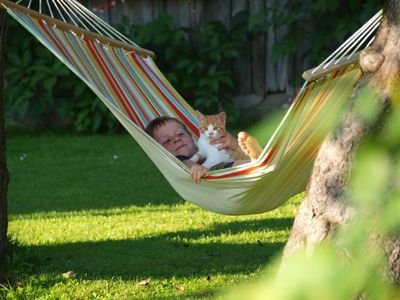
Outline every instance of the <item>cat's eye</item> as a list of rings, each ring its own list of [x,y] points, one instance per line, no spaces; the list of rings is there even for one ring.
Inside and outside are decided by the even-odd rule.
[[[214,130],[219,130],[220,128],[221,127],[216,127],[218,126],[214,127]]]

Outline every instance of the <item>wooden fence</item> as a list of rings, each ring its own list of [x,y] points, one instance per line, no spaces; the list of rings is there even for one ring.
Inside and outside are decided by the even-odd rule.
[[[241,108],[260,113],[274,109],[290,100],[296,91],[295,80],[304,70],[310,67],[299,59],[302,55],[300,50],[296,54],[282,57],[278,62],[272,64],[271,55],[273,46],[286,32],[288,28],[270,28],[267,34],[258,37],[243,45],[240,51],[240,56],[235,62],[231,69],[237,89],[235,101]],[[287,0],[281,1],[275,0],[145,0],[127,0],[123,1],[117,1],[117,5],[99,15],[113,24],[121,23],[122,14],[128,16],[133,24],[140,25],[151,21],[157,17],[160,13],[165,12],[172,16],[178,25],[196,29],[213,20],[217,20],[229,27],[232,17],[237,13],[246,9],[251,15],[268,8],[272,5],[284,5]]]

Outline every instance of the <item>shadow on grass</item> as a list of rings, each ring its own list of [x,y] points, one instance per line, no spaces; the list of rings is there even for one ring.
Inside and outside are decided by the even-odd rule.
[[[130,158],[123,162],[117,162],[109,165],[109,161],[103,162],[93,159],[83,167],[81,163],[84,159],[74,163],[80,166],[71,165],[65,165],[65,159],[59,162],[55,157],[49,164],[54,166],[51,172],[46,173],[47,169],[41,167],[41,160],[30,162],[29,167],[23,167],[11,169],[11,177],[9,199],[9,215],[19,215],[37,213],[44,213],[52,211],[63,212],[74,212],[82,210],[97,210],[131,206],[143,207],[149,205],[174,205],[185,202],[172,188],[154,165],[145,157],[141,157],[141,161],[136,164],[130,164],[134,159]],[[97,158],[97,152],[92,156]]]
[[[249,273],[254,271],[269,262],[272,256],[283,248],[284,243],[279,241],[269,242],[267,236],[256,241],[240,243],[238,237],[231,238],[238,242],[222,242],[227,236],[252,231],[265,232],[266,236],[269,231],[277,231],[287,229],[291,226],[293,219],[287,218],[285,219],[268,219],[256,221],[240,221],[223,224],[216,224],[213,228],[205,230],[185,231],[174,232],[137,239],[127,240],[75,243],[45,246],[35,246],[27,248],[30,254],[39,258],[40,263],[36,266],[35,274],[50,273],[60,274],[64,272],[72,270],[80,277],[91,280],[98,279],[107,279],[119,276],[122,280],[152,278],[164,279],[173,277],[204,276],[215,274],[224,274]]]

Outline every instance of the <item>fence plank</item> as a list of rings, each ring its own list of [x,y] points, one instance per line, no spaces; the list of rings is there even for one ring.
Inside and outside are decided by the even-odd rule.
[[[202,12],[201,19],[201,25],[205,25],[209,23],[211,21],[219,21],[226,25],[228,27],[230,26],[231,14],[230,2],[225,0],[214,0],[212,1],[205,1],[204,4],[204,8]]]
[[[239,95],[246,95],[251,94],[252,89],[251,68],[251,46],[248,42],[239,49],[239,57],[234,60],[232,67],[233,78],[234,78],[236,89],[236,93]],[[231,12],[232,16],[236,15],[239,11],[249,10],[249,4],[247,0],[231,0]]]
[[[202,0],[191,0],[191,9],[190,13],[191,21],[191,28],[195,29],[200,27],[201,26],[203,11],[204,13],[204,1]]]
[[[166,1],[164,0],[153,0],[152,7],[152,18],[155,19],[162,13],[166,13]]]
[[[289,56],[285,55],[278,60],[277,67],[277,87],[278,91],[285,91],[286,88],[288,83],[288,72],[289,68],[288,61],[288,57]],[[277,41],[284,37],[288,32],[288,27],[281,27],[277,29],[276,30],[276,41]],[[284,0],[280,2],[280,4],[282,9],[284,8],[288,0]]]
[[[150,1],[125,1],[122,7],[123,13],[127,15],[131,20],[133,24],[138,25],[147,23],[153,20],[152,7],[152,2]]]
[[[276,75],[277,71],[277,64],[273,62],[273,47],[275,43],[276,39],[275,32],[274,28],[269,28],[267,32],[266,43],[266,54],[265,68],[266,76],[265,80],[266,88],[267,92],[276,92],[278,89],[277,79]]]
[[[120,24],[122,21],[123,10],[123,6],[121,2],[117,1],[115,6],[110,8],[108,14],[109,12],[108,20],[109,18],[108,22],[111,24]]]
[[[173,0],[168,0],[170,1],[166,1],[166,12],[173,17],[178,25],[178,26],[182,27],[189,27],[190,25],[190,13],[191,1]]]
[[[252,52],[251,61],[251,68],[252,74],[251,78],[252,84],[252,92],[257,95],[263,95],[265,92],[265,58],[266,60],[265,52],[266,42],[265,35],[260,35],[253,38],[251,42],[251,54]],[[265,7],[264,1],[250,1],[250,14],[254,14],[262,11]]]
[[[289,66],[288,62],[288,57],[286,56],[281,57],[277,62],[273,62],[273,49],[278,40],[284,36],[287,32],[287,28],[276,28],[275,26],[271,26],[267,33],[266,68],[266,89],[268,93],[276,93],[285,91],[286,89],[285,85],[287,84],[288,78],[288,70]],[[274,10],[271,8],[278,6],[284,6],[285,2],[274,0],[267,0],[267,9]]]

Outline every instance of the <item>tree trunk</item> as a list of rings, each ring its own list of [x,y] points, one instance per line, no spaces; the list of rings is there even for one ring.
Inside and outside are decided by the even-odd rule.
[[[351,172],[354,157],[361,140],[366,136],[371,128],[375,128],[383,119],[377,117],[373,122],[367,123],[360,120],[354,108],[360,98],[357,98],[357,92],[366,85],[373,87],[376,94],[375,104],[382,116],[391,104],[390,96],[393,91],[394,84],[400,75],[400,58],[398,54],[400,35],[400,0],[391,0],[386,3],[382,21],[373,44],[361,54],[360,63],[364,73],[357,86],[352,96],[353,106],[345,115],[339,129],[326,138],[318,153],[304,199],[296,216],[290,237],[285,247],[283,257],[283,263],[293,254],[299,250],[312,251],[315,246],[332,236],[337,229],[353,219],[357,212],[345,200],[345,193]],[[390,279],[394,282],[400,282],[400,238],[393,238],[384,245],[388,258],[389,265],[388,270]]]
[[[7,200],[8,178],[9,180],[8,172],[6,164],[6,150],[5,127],[4,109],[3,96],[3,87],[4,83],[3,72],[4,69],[5,27],[6,14],[4,9],[0,9],[0,78],[0,261],[5,257],[7,249],[7,229],[8,225],[7,210]]]

